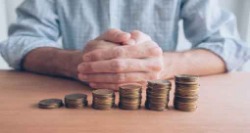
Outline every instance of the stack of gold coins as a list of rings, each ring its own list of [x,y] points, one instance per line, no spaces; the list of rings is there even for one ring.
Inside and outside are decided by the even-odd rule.
[[[175,92],[174,105],[175,109],[183,111],[194,111],[197,109],[198,93],[199,88],[199,84],[198,80],[199,80],[198,76],[190,75],[178,75],[176,76],[175,77],[175,85],[176,87]]]
[[[66,95],[64,99],[65,101],[65,106],[68,108],[83,108],[87,106],[88,105],[87,96],[86,94],[69,94],[71,95]]]
[[[94,109],[105,110],[111,109],[111,108],[115,106],[115,94],[113,90],[105,89],[100,89],[92,91],[93,97],[92,106]]]
[[[132,85],[124,85],[119,88],[119,95],[120,93],[119,102],[119,108],[127,110],[135,110],[140,108],[141,106],[142,90],[142,86]]]
[[[145,108],[148,109],[158,111],[162,111],[168,108],[169,98],[169,93],[171,89],[171,82],[167,80],[151,80],[153,81],[148,81],[148,84],[146,94],[147,95],[146,97]]]
[[[44,99],[46,100],[42,100],[38,103],[38,107],[44,109],[52,109],[59,108],[63,106],[63,101],[60,99]]]

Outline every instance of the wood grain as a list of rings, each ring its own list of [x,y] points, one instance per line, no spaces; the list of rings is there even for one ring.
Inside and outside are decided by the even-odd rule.
[[[172,109],[161,112],[150,111],[143,109],[136,111],[127,111],[116,109],[105,111],[94,110],[90,108],[84,109],[65,109],[65,108],[50,110],[37,109],[37,102],[43,99],[50,98],[62,98],[67,94],[80,92],[89,94],[88,100],[91,102],[91,95],[89,88],[78,82],[72,80],[45,76],[22,72],[8,71],[0,71],[0,133],[60,133],[101,133],[112,133],[116,132],[123,133],[164,133],[171,132],[209,133],[213,132],[230,133],[249,133],[250,129],[250,117],[249,113],[250,107],[250,73],[236,73],[204,77],[200,81],[200,94],[198,110],[191,113],[183,112]],[[172,97],[174,91],[172,89]],[[172,100],[170,105],[172,108]],[[145,95],[145,90],[143,94]]]

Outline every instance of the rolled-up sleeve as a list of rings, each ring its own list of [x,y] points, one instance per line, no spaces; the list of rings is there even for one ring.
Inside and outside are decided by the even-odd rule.
[[[59,24],[58,19],[58,14],[57,16],[54,0],[27,0],[18,7],[17,12],[18,17],[16,23],[12,24],[9,29],[9,39],[3,42],[0,46],[1,53],[3,57],[7,62],[10,66],[16,69],[21,69],[21,62],[27,53],[34,49],[41,47],[49,47],[62,48],[57,42],[60,36]]]
[[[217,0],[183,0],[182,2],[181,11],[180,15],[183,20],[184,26],[184,30],[186,38],[190,41],[194,49],[205,49],[210,51],[214,53],[220,57],[224,61],[228,71],[232,71],[236,70],[242,66],[246,62],[250,59],[250,47],[240,39],[237,29],[237,26],[235,16],[231,13],[227,11],[220,9],[218,6]]]

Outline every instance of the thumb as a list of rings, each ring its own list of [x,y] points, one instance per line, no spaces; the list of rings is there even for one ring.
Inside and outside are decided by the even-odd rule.
[[[121,43],[126,42],[131,38],[131,34],[126,32],[124,32],[118,29],[109,29],[100,36],[95,39],[98,40],[103,40],[115,43]]]
[[[133,39],[134,40],[136,44],[140,44],[145,42],[150,41],[152,40],[150,36],[138,30],[135,30],[131,32],[131,39]]]

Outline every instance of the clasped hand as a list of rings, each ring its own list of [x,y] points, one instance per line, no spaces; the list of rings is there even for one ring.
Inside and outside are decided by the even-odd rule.
[[[117,90],[121,85],[130,84],[136,84],[145,85],[147,80],[161,79],[161,72],[163,69],[163,53],[161,48],[147,35],[139,31],[133,31],[129,33],[116,29],[110,29],[95,39],[88,42],[83,52],[82,63],[78,65],[78,76],[79,80],[88,82],[90,86],[94,88],[105,89],[112,89]]]

